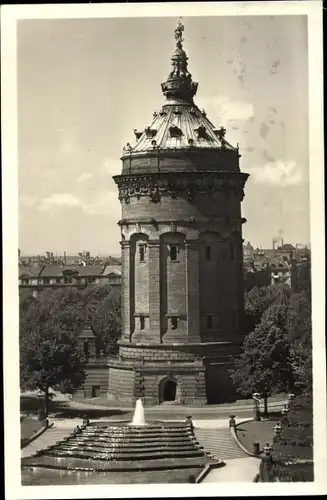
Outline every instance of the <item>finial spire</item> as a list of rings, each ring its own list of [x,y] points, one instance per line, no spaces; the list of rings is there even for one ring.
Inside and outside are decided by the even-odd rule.
[[[182,23],[182,19],[183,18],[179,17],[175,31],[175,36],[177,48],[183,49],[182,48],[182,44],[184,40],[182,37],[182,34],[184,30],[184,26]]]
[[[173,69],[170,73],[166,82],[162,84],[162,90],[167,99],[183,100],[189,102],[193,102],[193,97],[196,93],[198,84],[192,81],[192,77],[187,68],[188,64],[187,63],[188,58],[183,48],[183,37],[184,25],[179,17],[175,31],[176,48],[171,58]]]

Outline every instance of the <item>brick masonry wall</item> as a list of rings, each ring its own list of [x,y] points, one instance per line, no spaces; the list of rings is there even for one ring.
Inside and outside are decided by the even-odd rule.
[[[173,220],[188,219],[193,216],[197,220],[213,217],[239,217],[240,210],[238,197],[232,194],[228,196],[222,191],[211,194],[196,193],[192,203],[189,202],[185,194],[181,194],[176,198],[172,198],[168,195],[162,196],[161,200],[157,203],[153,203],[148,196],[142,196],[138,199],[132,196],[129,203],[122,201],[122,219],[135,219],[143,217],[155,218],[157,221],[174,219]]]
[[[182,346],[176,346],[172,349],[166,348],[151,347],[151,346],[134,347],[120,346],[119,354],[123,360],[128,359],[143,362],[152,362],[152,361],[157,363],[170,361],[175,362],[181,361],[188,362],[193,362],[195,358],[195,352],[181,345]]]
[[[81,397],[90,398],[92,397],[92,387],[96,386],[100,388],[99,396],[105,396],[108,391],[108,367],[105,365],[101,366],[99,364],[95,366],[88,366],[86,370],[86,379],[83,387],[76,394],[77,398]]]
[[[133,313],[132,308],[132,297],[134,294],[134,290],[133,283],[130,282],[130,271],[132,267],[131,262],[131,258],[130,245],[129,241],[124,241],[122,247],[122,274],[121,295],[123,299],[121,302],[122,304],[122,336],[124,340],[129,341],[131,333],[131,318]]]
[[[140,371],[138,377],[140,381],[139,386],[140,386],[139,395],[148,406],[160,404],[163,400],[163,392],[165,383],[167,380],[171,380],[175,382],[177,386],[176,394],[176,398],[180,404],[188,405],[189,404],[206,404],[206,398],[205,393],[206,389],[205,380],[205,375],[204,371],[200,372],[196,372],[192,370],[180,372],[176,367],[169,375],[154,372],[152,373]]]
[[[148,237],[142,234],[136,234],[131,237],[130,245],[133,267],[131,270],[131,275],[130,279],[134,281],[134,289],[138,292],[134,294],[134,305],[133,309],[135,314],[149,314],[149,258],[147,245]],[[144,263],[140,261],[140,245],[145,245]]]
[[[131,402],[134,398],[134,385],[135,373],[133,369],[120,369],[109,367],[109,380],[108,393],[112,396],[118,401],[124,402]],[[108,377],[108,371],[107,374]]]
[[[159,163],[157,154],[140,157],[140,156],[131,158],[127,157],[123,159],[123,168],[122,173],[126,175],[130,173],[153,173],[157,172],[159,167],[160,172],[166,172],[189,171],[200,170],[208,168],[224,171],[239,171],[239,157],[237,151],[233,151],[223,150],[219,152],[200,152],[195,150],[190,152],[178,153],[177,154],[166,152],[164,154],[159,155]]]

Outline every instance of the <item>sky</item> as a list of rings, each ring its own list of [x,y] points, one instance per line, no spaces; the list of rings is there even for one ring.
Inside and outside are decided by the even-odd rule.
[[[120,234],[117,222],[120,218],[120,203],[112,176],[120,173],[122,148],[128,142],[134,142],[134,128],[142,129],[151,123],[153,113],[165,102],[160,88],[171,68],[170,58],[175,48],[174,31],[177,20],[173,17],[162,18],[125,18],[19,21],[17,47],[19,194],[19,245],[22,255],[33,255],[51,251],[60,255],[87,250],[93,254],[120,255]],[[305,16],[212,16],[208,17],[184,17],[184,47],[189,58],[189,70],[199,85],[195,103],[206,110],[208,117],[216,127],[226,126],[226,139],[234,145],[239,144],[241,156],[241,170],[250,174],[241,211],[247,222],[243,227],[243,238],[256,246],[272,248],[272,239],[280,235],[289,243],[309,244],[309,187],[307,22]]]

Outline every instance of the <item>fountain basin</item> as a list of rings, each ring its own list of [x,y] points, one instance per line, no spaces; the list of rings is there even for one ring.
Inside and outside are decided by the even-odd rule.
[[[191,426],[185,422],[162,422],[158,421],[145,423],[141,402],[139,402],[131,425],[125,421],[91,423],[61,442],[49,447],[33,456],[22,459],[22,472],[33,474],[32,470],[50,471],[68,472],[73,474],[90,473],[126,473],[166,471],[173,471],[183,470],[185,478],[189,469],[200,471],[207,465],[218,462],[206,454],[203,448],[196,439]],[[140,481],[144,482],[160,482],[158,481]]]

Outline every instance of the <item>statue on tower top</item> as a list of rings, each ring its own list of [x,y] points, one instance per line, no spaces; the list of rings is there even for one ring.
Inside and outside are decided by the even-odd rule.
[[[180,48],[182,48],[182,42],[185,40],[182,38],[182,34],[184,30],[184,26],[181,21],[182,20],[181,16],[178,20],[176,29],[175,30],[175,38],[177,43],[177,47]]]
[[[168,78],[162,85],[162,89],[165,96],[169,99],[181,99],[187,102],[193,102],[193,98],[196,93],[198,84],[192,81],[192,77],[188,70],[188,58],[183,48],[183,38],[184,26],[182,22],[179,17],[175,31],[176,48],[171,58],[173,70],[169,73]]]

